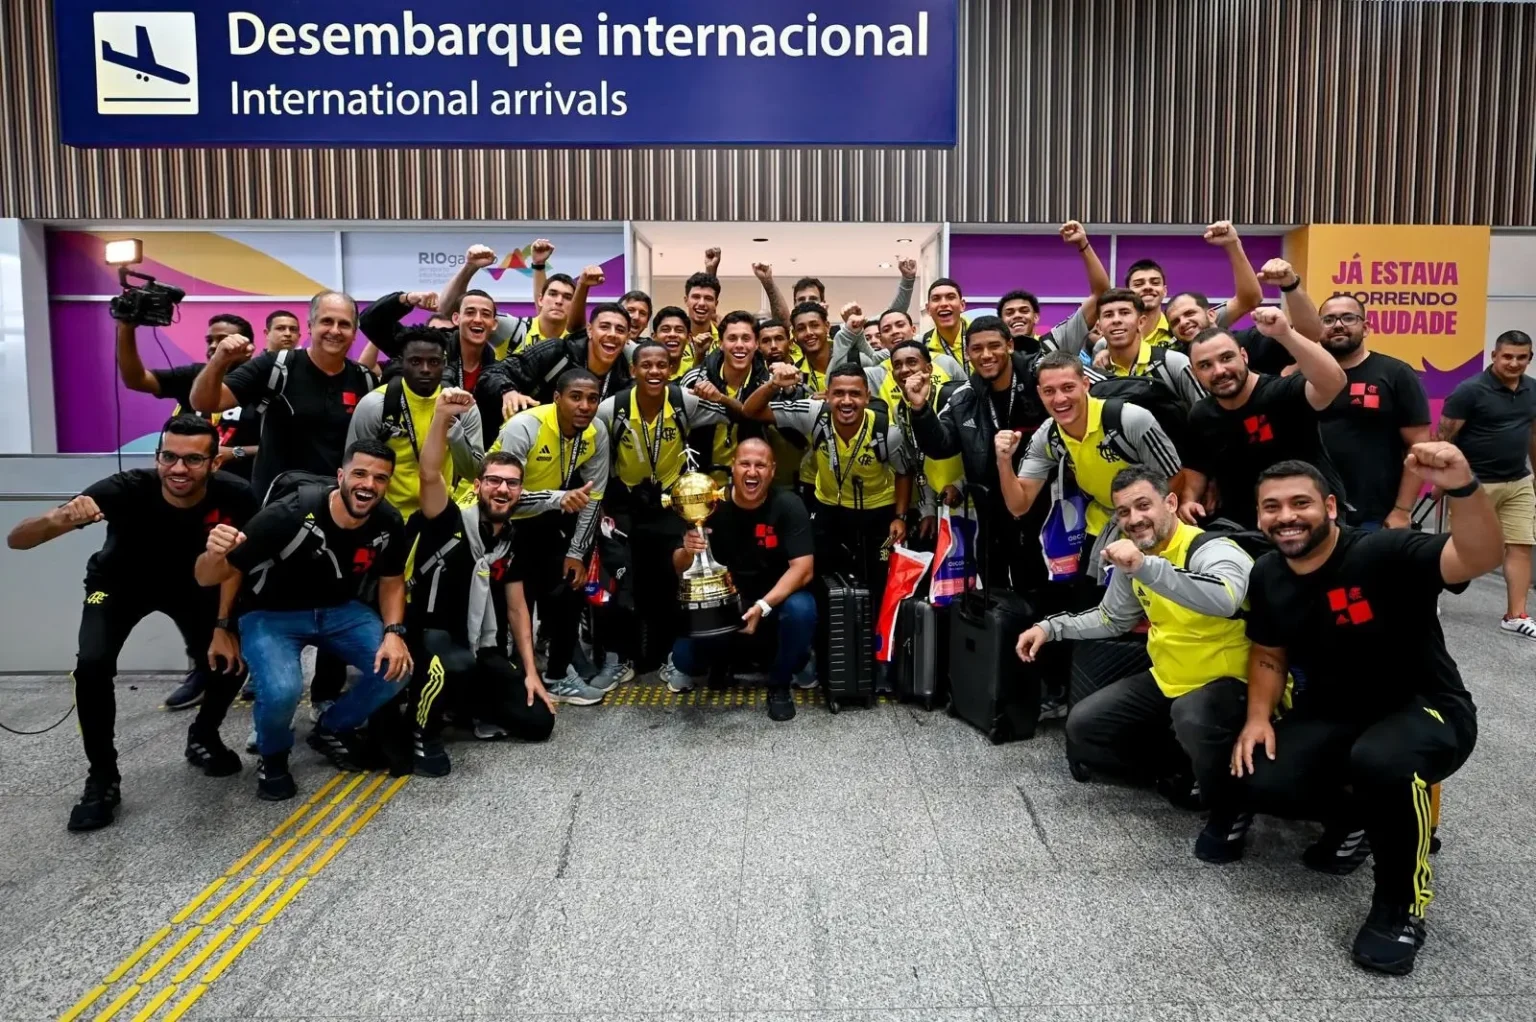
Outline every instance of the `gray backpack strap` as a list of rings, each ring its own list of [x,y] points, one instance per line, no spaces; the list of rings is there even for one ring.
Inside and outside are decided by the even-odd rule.
[[[285,389],[289,370],[287,362],[292,349],[283,349],[276,353],[272,369],[267,382],[267,393],[256,405],[256,410],[260,415],[265,413],[273,397],[282,395]]]

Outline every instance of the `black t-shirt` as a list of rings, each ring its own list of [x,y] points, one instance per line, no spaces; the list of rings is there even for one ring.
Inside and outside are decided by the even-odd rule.
[[[1445,588],[1440,571],[1440,555],[1450,535],[1388,529],[1370,534],[1343,527],[1334,551],[1322,567],[1306,576],[1295,573],[1278,553],[1266,554],[1255,563],[1249,583],[1248,635],[1255,644],[1286,649],[1290,664],[1303,672],[1307,683],[1297,709],[1329,717],[1369,721],[1385,716],[1415,697],[1431,699],[1438,708],[1471,710],[1472,705],[1456,666],[1446,648],[1436,608],[1438,594]]]
[[[108,532],[104,546],[87,561],[87,585],[128,587],[140,591],[164,592],[199,588],[192,574],[196,559],[206,548],[206,538],[216,524],[227,524],[243,529],[257,511],[257,502],[249,486],[241,480],[219,472],[210,475],[206,498],[194,507],[178,508],[165,500],[158,475],[153,469],[138,469],[115,474],[93,484],[82,492],[94,500],[105,517]]]
[[[1261,375],[1247,403],[1239,409],[1226,410],[1213,395],[1196,403],[1189,416],[1190,449],[1186,460],[1189,466],[1217,482],[1221,498],[1220,514],[1249,528],[1256,526],[1256,484],[1259,473],[1281,460],[1300,459],[1318,467],[1344,506],[1346,494],[1337,471],[1323,445],[1317,410],[1313,409],[1305,393],[1306,381],[1299,373],[1286,377]]]
[[[1529,451],[1532,424],[1536,419],[1536,383],[1523,375],[1513,390],[1497,379],[1489,369],[1461,382],[1447,399],[1442,410],[1443,417],[1465,422],[1455,439],[1475,473],[1485,481],[1515,481],[1531,474]]]
[[[461,508],[452,502],[434,519],[420,514],[413,519],[412,528],[419,530],[415,546],[408,618],[414,629],[438,629],[449,632],[459,644],[468,645],[467,626],[470,576],[475,564],[472,553],[462,534],[465,525]],[[522,580],[521,560],[510,553],[492,562],[490,569],[493,599],[500,590],[503,597],[495,600],[497,621],[505,620],[504,586]],[[482,535],[488,552],[498,542],[482,524]],[[437,554],[456,536],[460,539],[444,557],[438,559]]]
[[[1264,334],[1255,327],[1230,332],[1238,346],[1248,354],[1248,365],[1251,371],[1278,376],[1289,366],[1294,364],[1294,358],[1281,342]]]
[[[246,541],[229,554],[228,562],[246,576],[241,598],[241,610],[305,610],[338,606],[358,598],[368,579],[402,576],[408,554],[403,519],[393,507],[380,502],[362,525],[354,529],[343,529],[330,513],[331,486],[319,506],[305,507],[307,488],[287,495],[258,511],[245,528]],[[304,529],[304,539],[286,559],[279,556]],[[304,527],[307,519],[320,534]]]
[[[1417,374],[1404,362],[1373,351],[1357,365],[1346,370],[1348,385],[1321,415],[1324,444],[1345,483],[1353,510],[1348,519],[1351,524],[1383,521],[1395,506],[1406,448],[1400,430],[1429,424],[1428,398]]]
[[[228,447],[252,447],[260,444],[261,416],[254,404],[206,417],[218,428],[220,445]],[[194,413],[190,397],[192,385],[206,364],[194,363],[165,369],[149,370],[158,383],[161,397],[176,402],[170,416]],[[229,460],[222,469],[248,480],[251,476],[252,460],[247,458]]]
[[[265,352],[233,370],[224,381],[243,407],[270,397],[251,481],[257,494],[264,494],[277,474],[291,470],[301,470],[327,476],[334,474],[341,464],[351,417],[360,399],[376,387],[375,377],[360,365],[348,359],[339,373],[331,376],[315,366],[304,349],[288,351],[286,384],[280,377],[275,389],[271,385],[277,352]]]
[[[728,568],[735,584],[747,605],[764,596],[778,583],[793,559],[813,555],[814,550],[810,519],[801,500],[783,490],[772,490],[767,500],[756,509],[743,509],[730,500],[722,501],[707,523],[710,546],[716,561]]]

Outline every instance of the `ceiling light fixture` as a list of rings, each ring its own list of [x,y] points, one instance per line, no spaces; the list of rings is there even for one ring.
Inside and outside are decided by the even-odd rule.
[[[900,238],[896,239],[896,244],[908,244],[912,243],[913,239],[909,238]]]
[[[878,268],[891,268],[892,263],[886,262],[882,262],[878,264]]]
[[[769,241],[769,239],[765,237],[760,237],[756,238],[753,238],[752,241],[758,243],[765,243]]]

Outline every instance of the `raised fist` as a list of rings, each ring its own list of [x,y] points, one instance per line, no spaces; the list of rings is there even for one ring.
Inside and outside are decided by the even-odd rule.
[[[902,277],[909,280],[916,279],[918,264],[915,257],[908,256],[897,258],[897,266]]]
[[[594,264],[586,267],[583,271],[582,278],[589,288],[599,286],[603,284],[605,280],[605,276],[601,266]]]
[[[801,381],[801,374],[798,368],[789,363],[781,362],[773,364],[770,368],[772,385],[780,389],[791,389],[799,385]]]
[[[1215,222],[1208,226],[1203,234],[1204,240],[1214,245],[1221,246],[1229,246],[1237,243],[1239,239],[1236,230],[1230,221],[1224,220]]]
[[[770,264],[755,262],[751,264],[753,273],[760,282],[767,283],[773,281],[773,271]]]
[[[534,241],[530,249],[530,256],[533,263],[538,264],[547,263],[555,251],[554,245],[546,239],[541,238]]]
[[[490,247],[480,244],[470,246],[466,253],[466,264],[473,267],[477,270],[492,265],[496,260],[496,254]]]
[[[1283,258],[1273,258],[1265,262],[1258,272],[1258,277],[1261,283],[1277,286],[1288,285],[1297,277],[1291,264]]]
[[[92,497],[81,494],[59,508],[64,519],[69,525],[77,527],[87,525],[101,520],[105,517]]]
[[[222,558],[242,543],[246,538],[244,533],[230,525],[218,524],[209,533],[206,544],[207,552],[217,558]]]
[[[994,449],[999,459],[1010,459],[1019,446],[1022,439],[1021,432],[1014,430],[1000,430],[994,437]]]
[[[244,362],[253,355],[253,346],[250,340],[238,334],[226,335],[220,340],[215,350],[213,358],[225,366]]]
[[[1287,335],[1291,328],[1289,321],[1282,310],[1274,306],[1261,306],[1253,310],[1251,315],[1255,325],[1265,336],[1278,339]]]
[[[475,400],[472,394],[465,390],[458,388],[446,388],[439,394],[436,408],[448,416],[455,418],[465,413],[475,406]]]
[[[1063,224],[1059,230],[1061,239],[1064,243],[1080,248],[1088,242],[1086,231],[1081,223],[1075,220],[1069,220]]]

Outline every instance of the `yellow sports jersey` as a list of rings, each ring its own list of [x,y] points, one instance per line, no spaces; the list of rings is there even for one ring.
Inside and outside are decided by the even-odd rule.
[[[1148,344],[1158,347],[1165,347],[1174,344],[1175,338],[1170,328],[1166,315],[1160,313],[1158,322],[1146,336],[1143,340]]]
[[[1133,578],[1132,588],[1149,621],[1148,653],[1153,665],[1151,672],[1163,695],[1174,698],[1201,687],[1213,679],[1225,677],[1247,678],[1250,645],[1242,618],[1218,618],[1189,609],[1159,594]],[[1191,543],[1203,533],[1200,529],[1179,522],[1161,556],[1178,569],[1186,568]]]
[[[1104,444],[1105,434],[1102,420],[1104,400],[1090,396],[1088,400],[1087,427],[1082,439],[1077,441],[1057,426],[1057,431],[1068,453],[1078,487],[1089,500],[1086,526],[1089,533],[1098,536],[1113,518],[1112,481],[1117,473],[1132,464],[1121,459],[1109,445]]]
[[[803,374],[803,382],[808,392],[813,395],[819,395],[825,392],[832,367],[830,359],[826,370],[818,370],[813,367],[808,357],[797,350],[791,363]]]
[[[730,466],[734,459],[735,451],[739,441],[739,426],[734,420],[721,424],[715,429],[710,459],[711,466]],[[727,397],[740,401],[744,397],[745,383],[733,389],[727,380],[721,390]],[[729,474],[728,467],[724,473]]]
[[[956,338],[952,344],[942,337],[937,327],[930,328],[922,337],[923,343],[933,357],[941,355],[949,356],[965,369],[970,368],[965,349],[965,333],[970,319],[962,315]]]
[[[647,422],[642,418],[638,402],[638,388],[632,390],[628,396],[629,414],[624,436],[618,446],[614,473],[626,486],[633,487],[653,478],[664,488],[670,487],[682,472],[686,463],[686,439],[676,422],[677,410],[672,406],[670,386],[664,397],[663,409],[657,419]]]
[[[420,485],[419,464],[416,451],[409,436],[390,436],[386,443],[395,453],[395,467],[385,494],[385,501],[398,510],[403,518],[409,519],[420,507]],[[410,416],[417,444],[424,444],[430,429],[440,388],[431,395],[424,397],[416,395],[409,387],[402,387],[403,409]],[[443,473],[445,481],[451,490],[453,486],[452,456],[444,459]],[[386,384],[373,392],[382,394],[387,388]]]
[[[945,459],[923,458],[924,477],[935,494],[939,494],[947,486],[959,483],[964,474],[962,459],[958,455]],[[887,372],[878,393],[902,428],[904,437],[912,450],[917,449],[910,427],[910,411],[905,403],[894,373]],[[932,368],[933,389],[936,393],[939,388],[951,381],[949,375],[935,364]]]
[[[526,415],[538,423],[538,431],[524,458],[523,490],[527,494],[568,489],[574,486],[580,470],[598,451],[600,441],[599,428],[591,422],[579,436],[568,439],[562,436],[558,423],[556,405],[550,404],[527,410]],[[602,485],[597,483],[591,496],[595,500],[602,499]],[[531,509],[521,514],[514,512],[514,518],[532,517],[539,509]]]
[[[514,354],[520,354],[539,342],[550,339],[568,337],[569,330],[563,330],[554,337],[547,337],[541,331],[538,315],[526,319],[527,327],[521,338],[517,338],[516,331],[505,340],[499,342],[493,347],[498,360],[506,358],[509,350]]]
[[[678,367],[669,376],[669,381],[678,381],[695,367],[697,363],[692,343],[685,340]]]
[[[1145,375],[1151,371],[1154,365],[1152,361],[1152,351],[1155,346],[1150,340],[1143,340],[1139,345],[1137,355],[1129,369],[1120,367],[1111,357],[1105,371],[1116,377],[1137,377]]]

